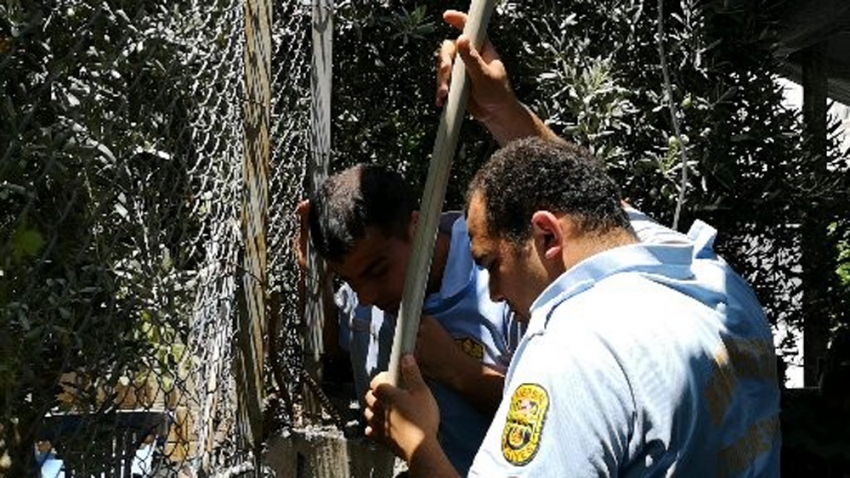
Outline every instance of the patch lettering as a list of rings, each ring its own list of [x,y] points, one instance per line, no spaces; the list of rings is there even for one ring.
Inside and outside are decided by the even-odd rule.
[[[549,397],[545,389],[541,385],[527,383],[519,386],[513,393],[501,439],[503,457],[509,462],[518,466],[523,466],[530,462],[538,451],[541,435],[549,405]]]

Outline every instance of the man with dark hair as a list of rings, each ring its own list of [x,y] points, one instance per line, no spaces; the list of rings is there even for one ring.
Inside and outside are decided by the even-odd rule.
[[[319,255],[332,262],[340,262],[355,246],[358,241],[366,236],[367,229],[374,227],[375,231],[389,237],[404,238],[410,223],[411,216],[417,208],[417,200],[403,178],[397,173],[377,165],[359,164],[329,178],[321,184],[311,203],[314,212],[308,216],[312,243]]]
[[[312,244],[328,266],[345,284],[336,295],[336,302],[342,314],[342,321],[350,323],[350,347],[356,389],[364,395],[372,376],[387,368],[397,312],[403,292],[405,271],[410,255],[418,214],[414,197],[405,181],[395,172],[377,165],[358,165],[331,176],[321,184],[300,213],[307,215]],[[498,405],[511,350],[510,337],[519,337],[506,304],[492,302],[488,297],[486,272],[475,265],[471,257],[465,219],[458,213],[444,213],[441,219],[427,286],[416,356],[421,360],[432,391],[440,405],[440,439],[453,465],[460,470],[468,469]]]
[[[469,233],[475,261],[489,271],[491,298],[506,301],[529,326],[507,373],[504,399],[470,471],[471,476],[670,476],[778,476],[779,436],[778,413],[779,397],[771,333],[761,307],[747,284],[710,249],[717,231],[698,221],[688,234],[689,244],[641,244],[628,223],[613,182],[586,152],[534,138],[519,140],[498,151],[479,172],[469,188],[467,208]],[[412,357],[404,357],[402,371],[408,390],[392,388],[379,375],[367,397],[368,434],[377,429],[410,464],[411,476],[454,476],[434,438],[435,412]]]
[[[463,37],[442,50],[438,99],[445,96],[451,54],[457,49],[465,62],[474,86],[470,109],[504,145],[474,177],[467,194],[467,220],[473,257],[488,272],[491,298],[507,302],[528,328],[509,367],[502,402],[468,475],[472,476],[778,476],[780,440],[778,420],[779,394],[771,332],[759,303],[748,285],[712,249],[716,231],[698,220],[686,236],[659,226],[624,205],[614,184],[591,154],[560,139],[554,141],[542,122],[512,96],[499,57],[488,43],[479,55]],[[383,374],[374,379],[366,400],[367,435],[385,442],[409,464],[411,476],[457,476],[434,437],[440,423],[432,396],[422,384],[419,368],[412,356],[401,359],[405,391],[388,385]],[[445,20],[461,28],[465,17],[450,11]]]
[[[631,230],[629,220],[618,199],[618,188],[604,172],[604,166],[586,150],[571,143],[558,144],[542,141],[526,141],[521,148],[513,143],[510,148],[493,157],[490,162],[475,175],[468,188],[469,193],[480,191],[488,197],[487,223],[492,230],[504,231],[505,236],[517,245],[525,241],[530,234],[527,219],[534,210],[542,208],[562,208],[568,206],[582,232],[601,235],[617,228]],[[523,168],[511,170],[510,164],[523,164]],[[508,157],[512,159],[510,163],[504,161]],[[569,183],[571,187],[564,187],[564,183]]]

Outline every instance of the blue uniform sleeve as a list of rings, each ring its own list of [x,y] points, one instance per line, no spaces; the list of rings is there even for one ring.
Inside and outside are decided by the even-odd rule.
[[[612,352],[599,337],[585,333],[555,342],[544,336],[533,337],[522,350],[522,363],[513,372],[503,400],[473,465],[470,476],[488,477],[493,476],[617,476],[621,459],[627,455],[635,408],[629,384]]]

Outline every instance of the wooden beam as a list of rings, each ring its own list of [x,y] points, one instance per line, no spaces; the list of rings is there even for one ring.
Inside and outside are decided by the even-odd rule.
[[[820,363],[825,356],[829,337],[829,313],[826,301],[826,293],[830,278],[835,272],[830,266],[835,252],[825,247],[828,221],[824,216],[817,197],[814,197],[802,228],[802,275],[803,301],[802,306],[804,335],[803,340],[804,386],[817,386],[820,369]],[[826,43],[820,43],[801,51],[803,90],[803,115],[807,135],[810,161],[808,170],[812,185],[827,174],[827,105],[828,89],[826,65]]]
[[[263,374],[266,297],[266,239],[268,208],[268,185],[270,150],[269,133],[271,102],[271,44],[270,25],[272,16],[270,0],[248,0],[245,4],[245,41],[244,59],[245,77],[244,128],[242,226],[244,249],[243,259],[242,290],[237,289],[239,306],[236,317],[239,349],[236,355],[236,369],[240,376],[236,387],[241,391],[239,404],[240,414],[246,422],[244,429],[257,461],[262,440],[264,383]]]

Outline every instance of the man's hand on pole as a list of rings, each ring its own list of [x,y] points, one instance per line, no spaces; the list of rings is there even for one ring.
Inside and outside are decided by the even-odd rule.
[[[513,92],[509,83],[506,70],[497,52],[489,40],[485,40],[480,52],[472,46],[469,38],[462,34],[457,40],[443,40],[438,55],[436,105],[441,108],[448,95],[454,57],[459,53],[465,64],[467,72],[473,85],[466,109],[478,120],[484,122],[489,118],[498,116],[500,111],[511,106],[513,96]],[[461,31],[466,25],[467,17],[465,13],[448,9],[443,16],[445,22]]]
[[[437,106],[442,106],[448,96],[451,79],[453,61],[458,53],[464,62],[471,85],[467,107],[468,111],[489,130],[500,145],[504,145],[513,140],[531,136],[536,136],[550,141],[563,142],[546,124],[517,99],[511,87],[505,67],[491,42],[486,39],[479,51],[474,48],[467,37],[462,34],[455,40],[444,40],[438,53],[437,71],[436,102]],[[467,14],[449,9],[443,14],[444,22],[462,31],[467,21]]]
[[[364,413],[367,424],[365,432],[370,439],[386,444],[396,455],[409,462],[419,447],[428,442],[435,444],[439,425],[439,408],[423,378],[413,356],[409,354],[402,357],[401,364],[401,376],[405,385],[404,389],[390,385],[386,371],[378,375],[372,381],[365,398],[366,406]]]

